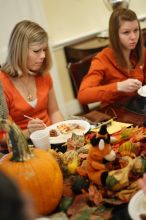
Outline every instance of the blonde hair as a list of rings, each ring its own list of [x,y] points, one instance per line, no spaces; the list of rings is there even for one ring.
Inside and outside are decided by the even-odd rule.
[[[132,10],[124,8],[120,8],[113,11],[113,12],[111,15],[109,22],[109,35],[110,45],[113,50],[118,62],[121,67],[128,67],[127,61],[126,60],[122,52],[121,47],[121,43],[119,39],[119,29],[122,21],[133,21],[137,20],[139,25],[139,37],[138,42],[135,49],[134,50],[136,56],[137,62],[137,64],[143,64],[144,55],[143,50],[143,44],[142,31],[141,31],[139,22],[135,12],[132,11]]]
[[[34,22],[28,20],[24,20],[18,23],[17,23],[11,33],[9,42],[8,47],[8,54],[5,63],[2,65],[1,70],[7,73],[10,77],[20,76],[25,72],[30,73],[28,74],[35,75],[42,74],[48,70],[50,69],[52,63],[51,56],[48,45],[48,37],[47,32],[38,24]],[[33,44],[44,44],[42,43],[46,43],[47,45],[45,58],[41,68],[37,73],[35,72],[30,71],[27,67],[27,59],[29,46]]]

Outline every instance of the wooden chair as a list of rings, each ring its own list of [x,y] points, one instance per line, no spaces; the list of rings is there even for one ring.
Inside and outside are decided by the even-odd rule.
[[[68,70],[74,86],[75,90],[75,97],[77,97],[77,95],[81,82],[83,78],[87,73],[89,69],[91,62],[92,58],[97,54],[95,53],[93,54],[88,56],[82,59],[77,62],[73,63],[70,62],[68,65]],[[83,110],[84,113],[86,113],[90,112],[89,106],[85,104],[81,104],[81,106]]]

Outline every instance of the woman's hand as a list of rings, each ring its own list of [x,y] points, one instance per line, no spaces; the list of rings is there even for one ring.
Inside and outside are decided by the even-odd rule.
[[[46,126],[43,121],[38,118],[31,120],[28,122],[28,126],[27,127],[30,134],[35,131],[37,130],[41,130],[45,128]]]
[[[136,79],[130,79],[132,78],[125,80],[117,83],[117,87],[118,91],[125,92],[134,92],[138,90],[142,85],[142,82]]]

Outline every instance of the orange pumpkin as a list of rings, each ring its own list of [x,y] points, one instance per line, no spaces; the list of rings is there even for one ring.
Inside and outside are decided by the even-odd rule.
[[[57,206],[61,198],[63,190],[63,178],[62,173],[57,162],[53,156],[48,152],[39,149],[35,149],[31,150],[28,145],[22,133],[15,124],[7,120],[0,120],[1,127],[8,131],[12,146],[12,152],[2,157],[0,161],[0,168],[17,181],[21,188],[23,190],[29,193],[34,201],[38,214],[45,215],[51,213]]]

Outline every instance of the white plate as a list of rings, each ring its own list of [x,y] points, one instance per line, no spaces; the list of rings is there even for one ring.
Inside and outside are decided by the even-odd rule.
[[[140,215],[141,214],[146,214],[146,196],[143,191],[144,190],[141,190],[139,191],[134,195],[130,201],[128,206],[128,210],[129,214],[132,219],[133,220],[141,220]]]
[[[70,138],[72,135],[72,133],[76,133],[76,134],[80,135],[84,134],[88,132],[90,128],[90,124],[86,121],[82,120],[68,120],[60,122],[54,124],[50,126],[45,129],[46,131],[47,129],[49,135],[50,130],[54,129],[58,131],[59,135],[56,137],[49,137],[50,143],[51,144],[61,144],[66,142],[68,138]],[[66,124],[64,125],[73,124],[77,124],[81,126],[82,128],[83,126],[83,130],[79,129],[75,129],[68,133],[64,134],[60,133],[58,129],[57,130],[57,126],[62,125]]]
[[[143,86],[137,91],[140,96],[146,97],[146,85]]]

